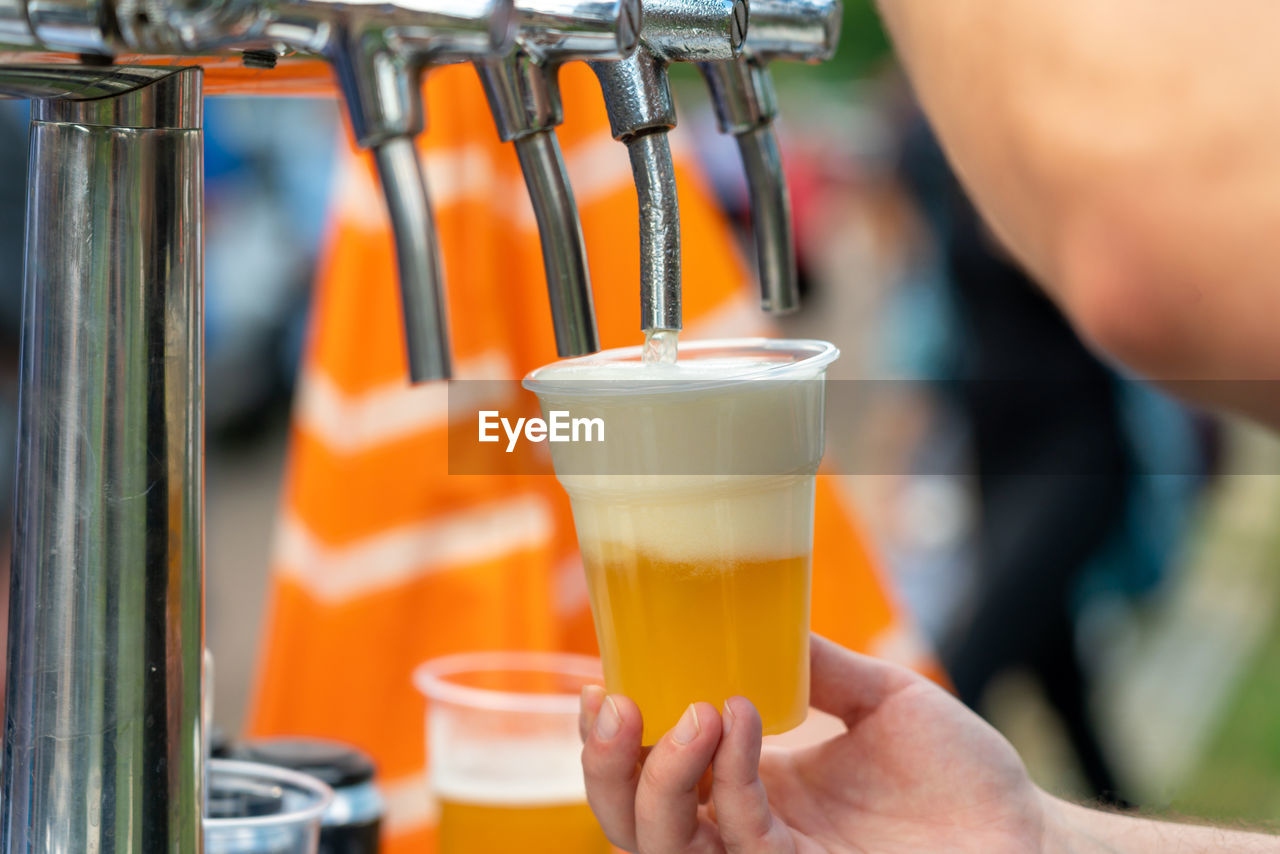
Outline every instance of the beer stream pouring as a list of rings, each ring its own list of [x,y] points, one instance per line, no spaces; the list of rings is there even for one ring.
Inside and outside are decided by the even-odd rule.
[[[773,124],[778,112],[778,102],[767,64],[773,60],[824,61],[834,55],[840,36],[841,0],[751,0],[750,27],[740,55],[731,60],[698,63],[711,91],[720,130],[736,136],[748,183],[763,310],[772,314],[785,314],[798,308],[800,299],[788,192]]]
[[[671,61],[706,62],[709,76],[724,75],[722,100],[764,83],[763,61],[777,57],[818,58],[810,26],[828,13],[816,0],[756,0],[768,38],[748,45],[746,0],[0,0],[0,97],[33,99],[24,281],[24,308],[4,750],[0,781],[0,851],[126,854],[200,850],[203,776],[201,711],[203,631],[203,99],[205,72],[223,74],[238,52],[257,83],[305,66],[292,85],[316,86],[316,57],[333,66],[358,142],[373,151],[394,233],[412,379],[448,378],[450,361],[442,283],[428,188],[413,139],[425,126],[419,79],[434,64],[472,62],[478,67],[501,136],[517,148],[540,229],[558,348],[566,356],[599,348],[580,226],[554,129],[562,120],[555,71],[566,60],[588,59],[602,85],[614,136],[628,145],[640,203],[642,329],[680,328],[680,238],[675,182],[666,134],[677,122],[665,70]],[[765,177],[752,201],[770,210],[765,221],[786,225],[776,158],[765,139],[748,173]],[[733,131],[761,140],[773,110],[770,90],[750,89],[766,119]]]

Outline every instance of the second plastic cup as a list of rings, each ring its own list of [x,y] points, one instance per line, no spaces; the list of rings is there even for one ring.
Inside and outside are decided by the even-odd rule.
[[[684,343],[675,365],[642,365],[640,348],[616,350],[554,364],[529,374],[524,384],[538,395],[545,419],[579,426],[578,439],[549,445],[557,476],[570,496],[609,690],[634,698],[644,716],[644,742],[650,745],[675,724],[691,701],[722,703],[731,696],[744,695],[758,707],[767,734],[787,731],[806,719],[809,690],[808,634],[814,483],[823,448],[824,375],[839,351],[827,342],[754,339]],[[586,441],[595,418],[605,441]]]
[[[439,806],[439,854],[519,851],[523,854],[607,854],[611,849],[587,803],[580,758],[581,744],[578,732],[579,698],[584,685],[601,683],[599,660],[577,655],[524,652],[476,652],[435,659],[420,666],[414,674],[415,685],[427,698],[427,732],[431,787]]]

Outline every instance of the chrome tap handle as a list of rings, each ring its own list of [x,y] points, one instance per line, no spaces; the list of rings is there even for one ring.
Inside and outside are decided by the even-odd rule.
[[[403,312],[408,362],[411,379],[416,382],[451,377],[451,363],[444,291],[432,210],[426,180],[411,136],[395,136],[373,146],[374,159],[386,199],[393,232]]]
[[[625,56],[635,48],[640,20],[640,0],[516,0],[518,24],[514,47],[505,55],[484,57],[475,63],[501,139],[514,142],[538,224],[558,355],[578,356],[600,349],[584,241],[570,182],[554,129],[563,119],[558,80],[559,66],[570,60]]]
[[[838,0],[752,0],[750,10],[750,32],[742,49],[742,56],[764,64],[777,60],[797,61],[815,63],[827,61],[834,56],[839,43],[842,15],[842,3]]]
[[[469,2],[462,0],[437,0],[406,7],[369,6],[367,12],[357,4],[345,19],[343,36],[335,41],[330,53],[347,101],[358,143],[371,148],[387,201],[396,249],[410,378],[413,382],[449,378],[451,371],[446,305],[437,238],[425,175],[412,140],[425,126],[420,93],[420,73],[426,65],[463,61],[507,50],[513,37],[514,19],[512,0]]]
[[[750,31],[739,57],[733,60],[699,64],[711,91],[721,132],[736,135],[748,183],[763,309],[772,314],[783,314],[799,308],[798,276],[791,222],[790,202],[773,124],[778,112],[777,100],[767,63],[775,59],[820,62],[833,56],[839,39],[841,8],[840,0],[753,0]]]
[[[517,137],[514,142],[538,226],[557,352],[562,357],[579,356],[598,351],[600,347],[583,234],[568,174],[554,130],[546,129]]]
[[[515,0],[517,24],[513,48],[504,55],[491,54],[477,60],[476,67],[488,97],[500,138],[505,142],[558,126],[563,119],[558,82],[559,66],[574,60],[619,59],[630,54],[637,44],[641,15],[641,0]]]
[[[480,3],[441,2],[434,10],[420,3],[409,13],[388,15],[382,6],[369,15],[356,10],[344,19],[345,29],[329,51],[347,102],[358,144],[371,148],[386,199],[395,243],[410,377],[413,382],[449,378],[451,370],[447,316],[438,246],[426,178],[416,153],[414,138],[425,126],[420,93],[420,72],[425,65],[461,61],[509,49],[513,26],[512,0],[490,0]]]
[[[346,101],[357,143],[372,150],[387,200],[395,241],[411,379],[415,382],[449,377],[446,313],[436,238],[425,180],[411,141],[424,127],[420,80],[424,67],[508,53],[515,33],[513,0],[116,0],[121,41],[132,50],[166,53],[199,53],[217,49],[280,45],[324,56],[333,66]],[[147,15],[128,13],[135,7]]]
[[[641,240],[641,327],[646,333],[657,330],[681,329],[681,271],[679,209],[667,132],[677,124],[666,67],[674,61],[707,62],[730,60],[737,56],[747,34],[747,5],[745,0],[644,0],[638,48],[628,57],[615,61],[594,61],[590,63],[601,84],[614,137],[628,145],[639,205]]]
[[[418,73],[406,56],[388,51],[380,27],[367,27],[358,18],[346,21],[347,29],[330,49],[334,69],[345,98],[357,143],[371,149],[386,201],[396,254],[398,286],[400,290],[409,374],[413,382],[449,378],[451,371],[443,282],[436,234],[426,180],[415,150],[414,138],[424,125]]]
[[[797,310],[800,304],[798,270],[792,226],[790,199],[775,131],[771,122],[736,134],[747,182],[761,293],[761,306],[768,314],[781,315]]]

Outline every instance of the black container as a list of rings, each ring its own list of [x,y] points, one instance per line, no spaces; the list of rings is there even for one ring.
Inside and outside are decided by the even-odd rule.
[[[367,754],[349,745],[333,741],[308,738],[266,738],[239,743],[232,751],[234,758],[278,766],[311,775],[334,789],[335,799],[323,816],[318,854],[377,854],[380,850],[379,833],[385,805],[375,783],[375,765]]]

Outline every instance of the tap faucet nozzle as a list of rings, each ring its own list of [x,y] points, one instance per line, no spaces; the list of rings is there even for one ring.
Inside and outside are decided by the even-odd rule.
[[[475,64],[492,111],[500,139],[515,144],[539,229],[546,277],[558,353],[562,356],[577,356],[596,351],[600,348],[594,311],[584,239],[566,167],[554,129],[564,120],[557,77],[562,64],[572,60],[620,58],[633,51],[638,37],[641,0],[516,0],[517,30],[511,51],[478,59]]]
[[[672,159],[666,134],[676,125],[676,113],[668,81],[667,66],[675,61],[710,62],[729,60],[736,57],[746,37],[748,20],[746,0],[644,0],[637,50],[621,60],[590,62],[601,84],[614,138],[627,144],[639,203],[641,243],[641,328],[646,332],[681,329],[681,250],[679,212]]]
[[[348,12],[337,20],[327,54],[333,63],[347,102],[358,144],[371,149],[387,202],[395,242],[410,377],[413,382],[448,378],[451,374],[444,286],[427,179],[416,152],[414,139],[424,128],[420,77],[425,66],[464,61],[508,50],[514,34],[513,0],[484,0],[466,5],[440,0],[436,9],[429,3],[415,2],[412,8],[350,3]]]
[[[731,60],[699,64],[711,91],[721,132],[735,134],[747,177],[763,309],[771,314],[783,314],[799,308],[799,294],[789,198],[773,123],[778,113],[777,96],[766,64],[776,59],[818,62],[831,58],[838,44],[841,15],[841,0],[752,0],[750,30],[740,55]]]

